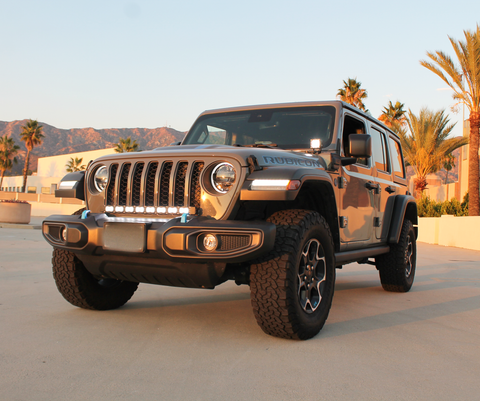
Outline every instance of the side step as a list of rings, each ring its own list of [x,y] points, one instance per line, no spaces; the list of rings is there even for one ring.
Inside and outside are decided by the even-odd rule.
[[[383,246],[376,247],[370,248],[366,248],[358,250],[354,250],[336,253],[335,255],[336,261],[336,266],[340,266],[346,264],[356,262],[366,258],[373,257],[382,254],[390,252],[390,248],[387,244]]]

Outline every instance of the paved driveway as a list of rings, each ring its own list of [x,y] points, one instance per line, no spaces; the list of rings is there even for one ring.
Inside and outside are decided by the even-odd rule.
[[[419,255],[417,277],[412,291],[405,294],[388,293],[382,290],[374,266],[350,264],[338,273],[334,302],[327,324],[318,336],[306,342],[288,341],[267,336],[257,326],[251,311],[248,287],[227,283],[214,290],[194,290],[142,285],[129,303],[119,310],[102,312],[81,310],[68,304],[57,291],[50,270],[51,249],[42,239],[40,230],[0,229],[0,399],[5,400],[360,400],[479,400],[480,344],[480,252],[422,244],[418,246]]]

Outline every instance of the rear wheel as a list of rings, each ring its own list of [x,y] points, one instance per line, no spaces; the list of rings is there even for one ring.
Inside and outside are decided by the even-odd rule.
[[[410,290],[413,284],[416,268],[416,237],[412,222],[409,220],[404,220],[400,237],[398,244],[391,245],[389,253],[376,257],[376,265],[379,271],[380,279],[382,286],[386,291],[399,292],[406,292]]]
[[[328,316],[334,293],[335,273],[334,250],[333,240],[327,222],[318,213],[305,210],[289,210],[275,213],[267,220],[277,225],[275,245],[269,255],[251,266],[250,281],[252,306],[258,324],[268,334],[279,337],[304,340],[315,336],[322,328]]]

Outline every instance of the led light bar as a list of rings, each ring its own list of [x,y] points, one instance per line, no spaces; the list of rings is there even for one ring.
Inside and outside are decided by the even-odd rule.
[[[257,179],[252,182],[251,186],[251,190],[286,190],[290,180],[273,180],[261,179]]]
[[[72,189],[77,182],[78,181],[61,181],[59,187],[59,189]]]
[[[154,215],[155,214],[168,214],[181,215],[185,214],[194,215],[198,212],[195,207],[156,207],[150,206],[146,207],[142,206],[115,206],[109,205],[105,207],[105,212],[110,213],[114,212],[117,213],[126,213],[133,214],[133,213]]]

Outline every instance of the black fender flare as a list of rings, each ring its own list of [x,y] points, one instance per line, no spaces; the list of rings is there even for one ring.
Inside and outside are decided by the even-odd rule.
[[[55,197],[70,198],[74,198],[79,199],[85,201],[85,171],[78,171],[76,172],[69,173],[63,177],[59,185],[59,189],[55,190]]]
[[[240,200],[245,201],[255,200],[272,201],[294,201],[305,183],[315,181],[330,185],[333,189],[334,183],[330,175],[323,170],[302,168],[297,169],[291,168],[270,168],[264,170],[256,171],[249,175],[242,187],[240,195]],[[298,180],[301,184],[296,190],[251,190],[251,184],[256,179],[262,179],[273,180],[277,179],[292,180]]]
[[[392,215],[389,234],[388,237],[388,243],[398,243],[400,236],[403,223],[405,218],[411,220],[414,226],[415,230],[416,237],[418,237],[418,220],[417,207],[416,202],[414,197],[410,195],[397,195],[395,198],[394,209]]]

